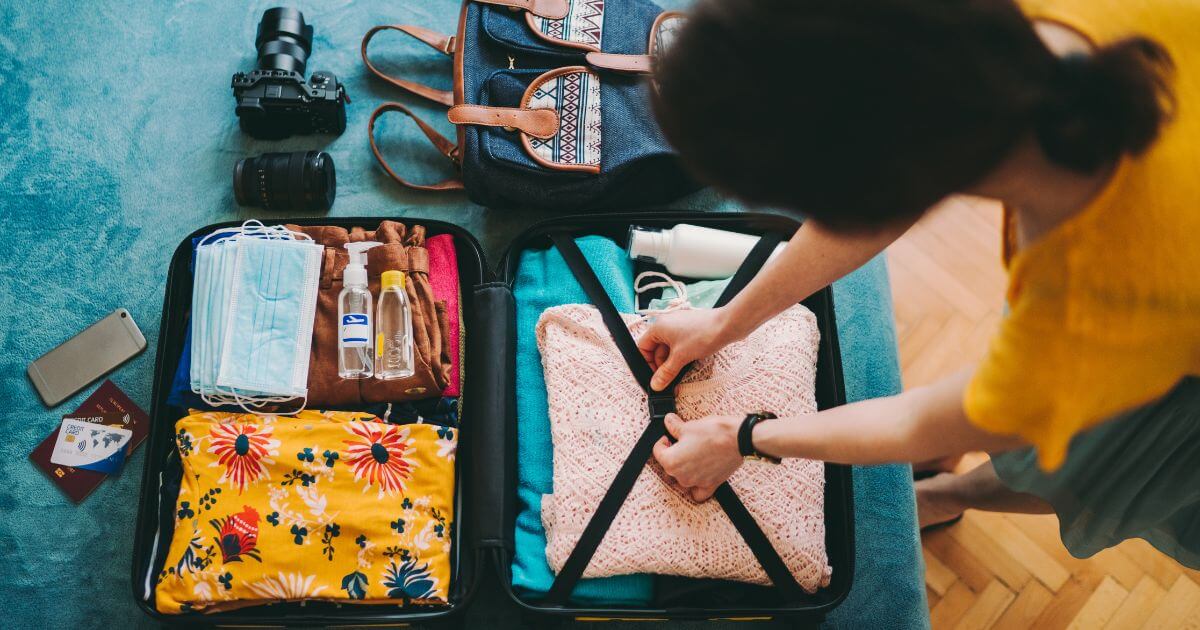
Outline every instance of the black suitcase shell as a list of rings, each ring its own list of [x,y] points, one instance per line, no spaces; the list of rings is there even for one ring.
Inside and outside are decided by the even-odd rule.
[[[831,584],[794,606],[698,607],[689,608],[555,607],[517,595],[510,584],[516,511],[515,308],[511,287],[521,251],[549,247],[548,231],[566,228],[582,234],[601,234],[623,244],[631,224],[668,228],[680,222],[755,234],[773,231],[788,235],[800,226],[797,220],[777,214],[644,211],[618,214],[566,216],[537,223],[515,238],[494,270],[489,269],[477,238],[457,225],[405,215],[394,220],[426,226],[427,235],[452,234],[457,248],[466,351],[461,369],[463,382],[459,453],[456,459],[456,516],[452,533],[452,573],[448,607],[324,603],[320,602],[281,603],[214,613],[160,614],[153,605],[153,581],[162,567],[173,532],[175,503],[181,471],[173,440],[173,425],[186,411],[168,405],[166,401],[182,350],[191,298],[191,239],[241,222],[218,223],[198,229],[181,242],[172,259],[168,273],[156,359],[150,427],[135,538],[132,577],[134,599],[150,617],[166,623],[270,626],[453,623],[468,605],[485,574],[500,575],[504,592],[539,625],[561,620],[676,619],[748,620],[784,618],[816,624],[845,598],[850,589],[854,570],[854,520],[851,467],[826,463],[825,501],[827,553],[833,572]],[[844,404],[845,396],[831,287],[826,287],[802,302],[816,315],[821,337],[817,370],[817,402],[821,410]],[[384,217],[271,219],[272,223],[374,228]]]

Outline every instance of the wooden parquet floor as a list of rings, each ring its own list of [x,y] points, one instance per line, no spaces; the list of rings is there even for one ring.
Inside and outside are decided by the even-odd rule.
[[[1200,572],[1185,569],[1141,540],[1128,541],[1084,561],[1071,556],[1059,541],[1057,517],[1004,514],[969,511],[959,524],[923,536],[927,591],[933,629],[1018,629],[1095,628],[1200,629]],[[903,376],[906,387],[925,384],[979,360],[1002,313],[1005,277],[1000,261],[1000,211],[993,203],[969,198],[953,198],[929,214],[888,250]],[[962,472],[986,460],[986,454],[969,454],[958,466]]]

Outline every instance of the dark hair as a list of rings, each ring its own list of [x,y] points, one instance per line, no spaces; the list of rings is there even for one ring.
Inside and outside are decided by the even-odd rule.
[[[1089,56],[1055,57],[1011,0],[708,0],[699,4],[656,70],[655,110],[662,128],[694,176],[751,203],[795,208],[836,229],[866,229],[917,215],[947,195],[974,184],[996,167],[1022,138],[1032,132],[1051,161],[1080,172],[1091,172],[1125,153],[1136,154],[1152,144],[1171,104],[1165,78],[1170,58],[1159,44],[1140,36],[1105,45]]]

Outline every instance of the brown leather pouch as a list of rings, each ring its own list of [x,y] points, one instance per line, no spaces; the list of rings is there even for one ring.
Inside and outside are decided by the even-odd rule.
[[[316,312],[308,384],[308,407],[321,409],[353,407],[365,403],[402,401],[438,396],[449,382],[451,366],[448,345],[448,321],[445,302],[435,300],[428,276],[428,253],[424,246],[425,228],[416,224],[410,227],[394,221],[382,221],[376,230],[369,231],[356,227],[349,231],[340,227],[287,225],[289,229],[306,233],[325,247]],[[387,381],[376,379],[341,379],[338,374],[338,296],[343,287],[342,276],[349,259],[344,244],[359,241],[376,241],[383,244],[367,251],[368,287],[377,300],[380,290],[380,277],[385,270],[405,271],[406,287],[412,310],[415,371],[410,378]]]

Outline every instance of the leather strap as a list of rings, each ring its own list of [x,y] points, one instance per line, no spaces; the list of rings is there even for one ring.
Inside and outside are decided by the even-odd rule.
[[[648,74],[652,72],[653,58],[648,55],[620,54],[597,52],[592,51],[586,54],[585,58],[589,65],[598,68],[622,72],[641,74]]]
[[[546,604],[564,606],[652,453],[654,443],[666,434],[665,415],[675,410],[673,390],[693,366],[687,365],[663,393],[655,392],[649,388],[652,371],[639,351],[623,320],[569,232],[552,232],[550,237],[589,298],[597,308],[614,341],[638,383],[648,392],[651,415],[650,422],[620,468],[553,583],[546,597]],[[786,602],[802,602],[804,592],[753,517],[740,501],[732,487],[726,482],[717,488],[714,496]],[[783,239],[777,234],[768,234],[761,237],[717,301],[716,306],[727,304],[757,273]]]
[[[570,6],[569,0],[475,0],[479,3],[523,9],[534,15],[551,20],[561,20],[569,14]]]
[[[457,165],[458,161],[457,147],[402,104],[394,102],[389,102],[381,105],[371,114],[368,127],[369,140],[371,149],[376,159],[390,177],[399,183],[407,187],[419,190],[441,191],[446,190],[464,190],[464,185],[461,179],[457,177],[450,178],[433,184],[415,184],[404,179],[394,172],[392,168],[387,163],[377,145],[375,137],[375,125],[379,116],[388,111],[398,111],[410,117],[417,124],[424,134],[437,149],[441,153]]]
[[[455,124],[470,124],[517,129],[531,136],[539,138],[552,138],[559,130],[559,121],[557,113],[550,109],[534,109],[499,107],[465,104],[461,104],[450,108],[447,114],[448,120]]]
[[[423,84],[391,76],[380,71],[370,60],[368,54],[369,43],[377,33],[387,30],[394,30],[408,34],[444,54],[452,54],[456,46],[455,38],[423,28],[409,25],[380,25],[371,29],[365,34],[361,44],[361,56],[366,66],[372,73],[391,84],[406,90],[412,93],[448,107],[454,105],[454,97],[451,91],[435,89]]]

